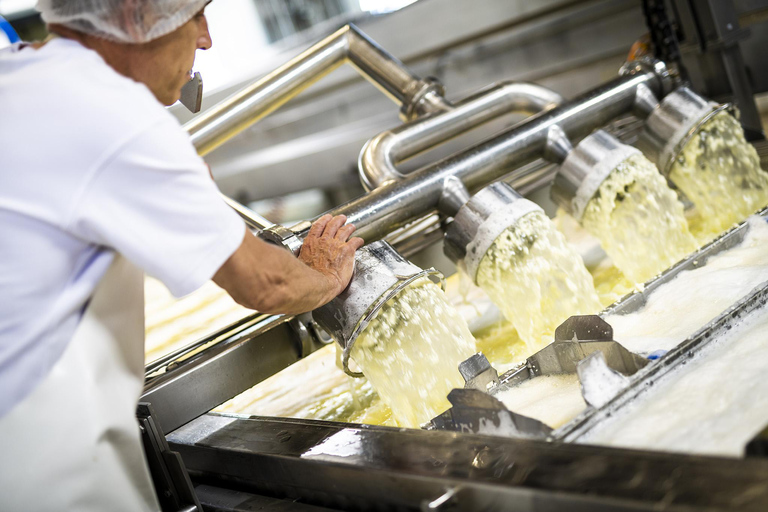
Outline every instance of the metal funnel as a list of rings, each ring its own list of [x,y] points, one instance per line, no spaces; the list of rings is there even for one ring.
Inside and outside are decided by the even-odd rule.
[[[362,377],[362,373],[351,371],[348,366],[350,354],[355,341],[385,303],[396,295],[409,284],[422,277],[426,277],[442,284],[443,276],[434,269],[423,270],[402,257],[387,242],[379,241],[368,244],[357,252],[353,277],[348,287],[338,296],[327,304],[313,311],[313,318],[322,328],[326,330],[343,349],[342,361],[344,370],[349,376]]]
[[[642,150],[649,159],[654,162],[664,175],[668,176],[673,163],[687,143],[700,129],[704,123],[723,110],[736,111],[731,104],[720,104],[707,100],[687,87],[681,87],[665,97],[647,118],[645,126],[637,142],[637,147]]]
[[[463,261],[470,277],[476,282],[477,270],[481,261],[498,236],[524,216],[535,211],[543,211],[538,205],[524,198],[505,182],[496,182],[482,189],[461,207],[446,232],[444,243],[444,253],[456,263]]]
[[[585,208],[609,174],[622,162],[633,155],[640,154],[638,150],[621,142],[613,136],[602,130],[598,130],[582,140],[568,155],[558,169],[550,192],[552,200],[580,222]]]

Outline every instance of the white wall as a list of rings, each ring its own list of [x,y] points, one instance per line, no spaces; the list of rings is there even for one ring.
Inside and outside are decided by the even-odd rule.
[[[268,59],[275,51],[268,46],[267,38],[257,12],[255,4],[252,0],[218,0],[207,7],[206,14],[213,43],[211,50],[197,52],[194,69],[202,74],[206,92],[210,92],[248,77],[252,77],[255,70],[259,69],[258,60]]]

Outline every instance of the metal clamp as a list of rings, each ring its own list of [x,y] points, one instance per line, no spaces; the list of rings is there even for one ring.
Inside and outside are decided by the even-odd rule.
[[[427,97],[430,93],[435,95],[442,99],[444,96],[444,87],[437,78],[431,77],[427,77],[418,81],[418,87],[410,94],[405,98],[400,109],[401,115],[405,120],[411,120],[424,114],[431,109],[425,109],[424,104]]]
[[[273,225],[260,232],[258,237],[266,241],[282,247],[292,252],[296,256],[300,255],[299,254],[304,241],[294,232],[290,229],[280,225]]]
[[[142,443],[156,493],[163,512],[204,512],[196,495],[190,478],[183,461],[179,453],[171,451],[163,434],[154,419],[155,414],[150,403],[139,402],[136,414],[139,424]]]
[[[648,56],[643,56],[635,60],[625,62],[620,69],[619,73],[622,77],[650,71],[654,73],[658,78],[661,85],[661,96],[665,96],[678,86],[680,81],[679,73],[674,69],[669,68],[665,62]]]

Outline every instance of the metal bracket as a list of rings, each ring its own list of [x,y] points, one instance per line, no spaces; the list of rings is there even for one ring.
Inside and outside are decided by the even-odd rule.
[[[465,381],[465,389],[477,389],[481,391],[487,392],[489,388],[499,385],[499,379],[497,370],[493,368],[487,358],[482,353],[478,353],[459,363],[459,371]]]
[[[613,331],[612,326],[598,315],[575,315],[570,317],[557,327],[555,333],[554,341],[613,341]]]
[[[453,389],[448,395],[448,400],[452,404],[452,408],[432,420],[430,426],[434,429],[509,437],[537,438],[541,439],[546,438],[552,433],[552,429],[538,420],[510,411],[499,400],[483,391],[476,389]]]
[[[320,346],[329,344],[333,342],[333,338],[320,327],[314,320],[311,311],[297,316],[290,320],[289,324],[298,337],[299,347],[298,353],[300,358],[306,357],[313,352]]]
[[[745,455],[748,457],[761,457],[765,458],[768,457],[768,424],[764,429],[749,441],[745,448]]]
[[[157,496],[163,512],[204,512],[196,495],[190,478],[183,461],[179,453],[171,451],[163,434],[154,419],[155,414],[150,403],[139,402],[136,413],[145,454]]]

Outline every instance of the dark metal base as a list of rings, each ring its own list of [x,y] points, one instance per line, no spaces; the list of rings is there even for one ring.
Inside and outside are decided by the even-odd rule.
[[[167,436],[172,450],[180,452],[194,480],[216,486],[233,488],[345,510],[457,510],[574,510],[765,510],[768,505],[768,459],[732,459],[692,456],[454,433],[275,418],[241,418],[208,413]]]
[[[293,500],[278,499],[230,489],[221,488],[203,484],[196,487],[195,491],[202,505],[205,512],[252,512],[257,511],[280,512],[331,512],[334,510],[300,503]]]

